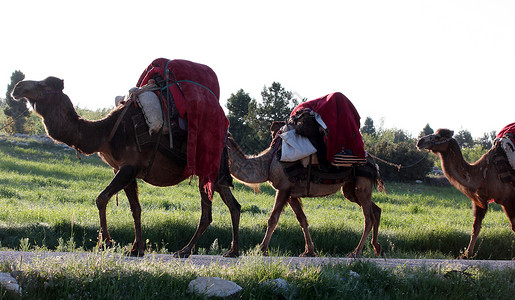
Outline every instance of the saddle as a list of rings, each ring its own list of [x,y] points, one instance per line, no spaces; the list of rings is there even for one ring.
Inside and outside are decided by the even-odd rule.
[[[307,138],[316,149],[317,159],[318,163],[324,165],[342,167],[352,167],[366,164],[366,158],[356,155],[349,149],[342,148],[340,152],[334,154],[332,161],[329,161],[327,157],[327,142],[329,134],[327,127],[319,115],[315,112],[308,108],[303,108],[296,111],[289,119],[288,124],[294,129],[296,133]]]
[[[509,149],[511,147],[506,147],[507,149],[503,146],[506,145],[501,137],[501,139],[496,141],[494,148],[494,153],[492,162],[496,169],[498,174],[499,179],[504,183],[510,183],[515,189],[515,171],[512,165],[510,160],[510,156],[515,153],[514,149]],[[511,137],[504,137],[510,139],[511,142]]]

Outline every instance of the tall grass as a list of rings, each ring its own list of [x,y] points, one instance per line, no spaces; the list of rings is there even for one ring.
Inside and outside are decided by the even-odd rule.
[[[30,139],[2,137],[0,143],[0,247],[19,250],[24,239],[23,247],[33,249],[62,249],[71,245],[78,249],[90,251],[96,247],[98,228],[98,213],[94,200],[113,177],[113,171],[96,156],[77,158],[75,152],[67,148]],[[373,200],[383,209],[379,238],[387,257],[452,258],[459,256],[468,243],[472,227],[472,212],[470,200],[451,187],[433,187],[415,184],[387,182],[388,194],[374,193]],[[194,232],[200,216],[200,200],[195,178],[173,187],[158,188],[139,181],[143,232],[149,251],[164,253],[177,251],[187,244]],[[359,242],[363,226],[363,216],[360,207],[342,198],[341,193],[328,197],[303,200],[316,250],[320,255],[343,256],[351,252]],[[273,202],[274,190],[265,185],[259,195],[244,186],[236,184],[233,193],[242,206],[240,229],[240,247],[244,252],[252,249],[262,241]],[[475,258],[480,259],[510,259],[515,256],[515,236],[500,206],[492,204],[484,221]],[[213,222],[197,245],[198,253],[219,254],[231,244],[231,225],[229,212],[219,197],[215,195],[213,205]],[[305,249],[302,232],[291,209],[287,208],[282,215],[270,245],[271,255],[298,255]],[[120,246],[128,246],[134,239],[133,221],[125,194],[120,193],[117,200],[114,196],[108,205],[107,217],[111,235]],[[373,256],[373,250],[368,243],[363,256]],[[212,247],[216,239],[218,246]]]

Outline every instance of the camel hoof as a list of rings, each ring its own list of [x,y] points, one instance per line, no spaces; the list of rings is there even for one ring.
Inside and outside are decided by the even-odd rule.
[[[359,256],[356,252],[352,252],[348,254],[347,257],[348,258],[359,258],[361,257],[360,253]]]
[[[239,257],[239,251],[230,250],[228,251],[222,255],[224,256],[222,257]]]
[[[176,258],[187,258],[192,254],[189,252],[184,251],[180,250],[182,251],[178,251],[174,253],[173,252],[173,257]]]
[[[125,255],[131,257],[143,257],[144,255],[144,251],[142,250],[132,249],[129,251],[125,252]]]
[[[374,246],[375,254],[377,256],[381,256],[382,252],[382,246],[378,244],[377,246]]]
[[[110,249],[114,247],[114,244],[112,240],[106,240],[104,241],[99,241],[98,243],[98,247],[99,251],[105,250],[106,249]]]
[[[313,252],[307,251],[299,255],[299,257],[316,257],[316,254]]]

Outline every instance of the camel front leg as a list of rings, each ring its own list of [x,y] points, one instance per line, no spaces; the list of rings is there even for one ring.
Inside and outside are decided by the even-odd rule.
[[[228,208],[230,212],[231,216],[232,228],[232,237],[231,248],[227,252],[222,255],[225,257],[239,257],[239,224],[240,220],[241,206],[235,198],[232,193],[228,186],[222,186],[216,189],[216,190],[220,195],[222,199]]]
[[[305,242],[305,251],[299,256],[304,257],[312,257],[316,256],[314,249],[314,245],[311,238],[308,227],[308,223],[307,218],[303,211],[302,204],[299,198],[291,197],[288,202],[293,210],[302,229],[304,234]]]
[[[187,245],[180,250],[174,253],[172,256],[180,258],[185,258],[189,257],[192,253],[195,245],[203,234],[207,228],[208,228],[212,221],[212,202],[209,198],[207,194],[199,182],[199,189],[201,197],[201,215],[196,231],[191,239]]]
[[[381,208],[374,203],[372,201],[372,205],[373,225],[373,231],[372,240],[371,242],[374,248],[376,256],[377,255],[381,255],[382,251],[382,246],[379,244],[378,239],[378,232],[381,216]]]
[[[141,219],[141,206],[139,201],[137,181],[133,180],[124,190],[128,199],[133,217],[134,222],[135,238],[131,250],[127,254],[131,256],[141,257],[144,256],[144,247],[145,247],[142,236]]]
[[[287,191],[283,190],[278,190],[276,194],[275,199],[274,206],[270,216],[267,222],[267,227],[264,239],[260,245],[260,248],[263,255],[268,255],[268,248],[271,237],[276,227],[281,213],[282,213],[283,209],[286,204],[288,199],[290,196],[290,192],[288,189]]]
[[[129,184],[135,179],[135,171],[134,167],[130,166],[124,166],[117,172],[116,172],[115,176],[108,186],[104,189],[96,199],[96,204],[99,211],[100,227],[98,242],[99,249],[104,245],[107,247],[112,247],[113,244],[107,227],[106,210],[107,205],[111,197],[127,186]]]
[[[508,199],[505,204],[502,205],[503,209],[505,212],[510,222],[512,231],[514,231],[515,233],[515,201],[511,201],[511,203]],[[515,257],[511,259],[515,261]]]
[[[470,241],[468,246],[465,252],[458,258],[463,259],[471,258],[473,255],[475,245],[479,234],[481,229],[482,220],[483,220],[485,216],[487,211],[487,207],[483,208],[480,207],[473,202],[473,212],[474,216],[473,229]]]

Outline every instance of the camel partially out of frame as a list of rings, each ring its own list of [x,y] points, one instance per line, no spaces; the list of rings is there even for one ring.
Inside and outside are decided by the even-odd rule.
[[[378,187],[384,188],[378,170],[374,169],[375,173],[375,178],[360,176],[350,176],[340,183],[331,184],[309,183],[305,180],[294,182],[290,181],[285,171],[285,166],[279,160],[272,146],[255,156],[247,156],[233,138],[229,137],[227,142],[229,157],[229,167],[232,175],[237,179],[250,185],[260,183],[269,182],[276,190],[274,206],[267,223],[266,234],[260,246],[261,251],[264,255],[268,255],[268,248],[273,233],[276,228],[279,218],[286,204],[290,205],[303,231],[305,242],[305,251],[299,256],[316,256],[314,246],[309,232],[307,218],[302,208],[301,197],[318,197],[331,195],[341,190],[345,198],[359,205],[362,209],[365,218],[363,234],[359,243],[353,252],[348,256],[361,257],[365,242],[373,228],[372,243],[376,255],[380,255],[382,250],[381,246],[378,242],[378,230],[381,214],[381,210],[371,199],[375,179],[379,183]],[[271,128],[273,137],[277,128],[274,123]]]
[[[120,105],[113,110],[103,119],[96,121],[85,120],[77,114],[68,96],[62,92],[64,87],[63,80],[53,77],[49,77],[41,81],[21,81],[15,87],[12,93],[13,98],[18,99],[26,98],[32,106],[35,112],[42,118],[47,134],[53,139],[64,143],[85,154],[98,153],[102,160],[112,167],[115,173],[113,180],[99,195],[96,199],[100,220],[99,245],[112,246],[112,240],[108,230],[106,216],[106,207],[111,197],[123,189],[128,199],[134,220],[135,238],[129,254],[133,256],[143,256],[145,247],[141,227],[141,207],[138,195],[137,177],[155,186],[170,186],[175,185],[186,179],[184,172],[186,163],[178,159],[174,159],[160,151],[154,151],[153,147],[139,151],[135,136],[135,131],[131,117],[141,113],[141,109],[133,105],[126,106]],[[223,256],[238,256],[239,252],[238,233],[240,213],[240,205],[230,191],[231,179],[228,169],[228,161],[225,149],[221,158],[220,171],[212,189],[218,192],[230,211],[233,229],[231,247]],[[188,257],[192,252],[194,246],[212,221],[212,203],[203,187],[204,183],[199,181],[199,189],[201,197],[201,215],[196,232],[186,246],[174,254],[177,257]],[[116,127],[114,134],[110,136],[111,131]],[[164,134],[161,139],[169,139]]]
[[[441,160],[444,173],[452,185],[472,200],[474,218],[472,234],[467,248],[460,258],[469,258],[473,256],[474,249],[481,227],[482,221],[487,211],[488,203],[491,199],[502,206],[511,224],[513,230],[515,233],[515,189],[511,183],[505,183],[500,180],[498,171],[492,162],[495,155],[499,155],[493,149],[481,157],[477,162],[470,164],[464,160],[459,144],[453,137],[453,131],[448,129],[438,129],[435,133],[423,137],[418,141],[417,146],[420,150],[425,149],[429,150],[438,155]]]

